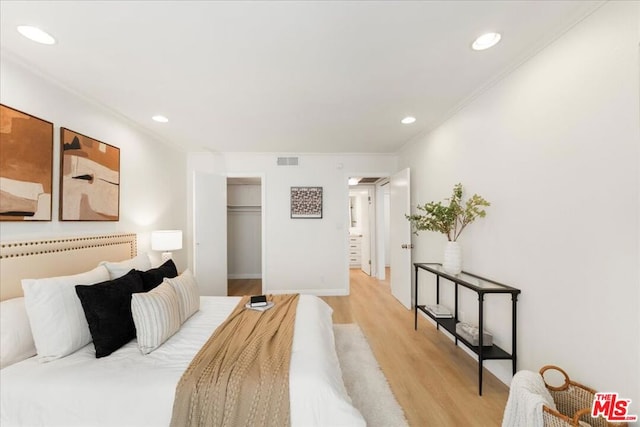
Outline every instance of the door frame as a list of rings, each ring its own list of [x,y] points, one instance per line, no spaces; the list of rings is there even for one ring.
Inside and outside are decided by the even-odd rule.
[[[261,207],[260,211],[261,217],[261,273],[262,277],[261,281],[262,289],[261,288],[262,295],[268,293],[268,283],[266,271],[266,256],[267,252],[266,233],[267,225],[265,212],[266,206],[266,174],[257,172],[228,172],[222,175],[225,176],[228,182],[228,178],[260,178],[261,182]],[[229,260],[225,260],[226,263]]]

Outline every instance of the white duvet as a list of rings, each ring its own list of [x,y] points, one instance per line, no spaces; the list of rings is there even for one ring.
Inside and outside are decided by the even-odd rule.
[[[180,330],[157,350],[147,355],[140,354],[135,339],[108,357],[96,359],[93,343],[68,356],[48,363],[41,363],[32,358],[0,370],[0,423],[2,427],[15,426],[169,426],[176,384],[192,359],[218,325],[224,321],[239,301],[239,297],[201,297],[201,309],[183,324]],[[307,295],[300,295],[294,332],[290,370],[291,421],[293,426],[364,426],[365,422],[359,412],[352,406],[345,390],[335,350],[330,307],[319,298]]]

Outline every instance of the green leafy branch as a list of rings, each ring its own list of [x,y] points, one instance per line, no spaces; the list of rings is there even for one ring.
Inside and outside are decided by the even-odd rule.
[[[416,207],[425,214],[404,215],[411,223],[413,231],[416,235],[420,231],[432,231],[439,232],[446,235],[449,241],[456,241],[464,229],[478,217],[482,218],[486,216],[486,212],[484,208],[490,206],[490,203],[480,196],[475,194],[463,203],[462,198],[463,189],[461,182],[454,186],[452,196],[448,199],[448,205],[441,202],[430,202]]]

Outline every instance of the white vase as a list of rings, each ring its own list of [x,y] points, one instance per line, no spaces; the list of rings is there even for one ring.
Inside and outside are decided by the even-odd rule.
[[[461,247],[459,243],[454,241],[448,241],[445,248],[444,255],[443,267],[446,272],[450,274],[459,274],[462,269],[462,258]]]

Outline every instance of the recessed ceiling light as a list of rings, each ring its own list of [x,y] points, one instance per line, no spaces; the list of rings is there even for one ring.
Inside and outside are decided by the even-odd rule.
[[[160,123],[166,123],[169,121],[168,118],[162,115],[156,115],[152,117],[153,120]]]
[[[501,38],[501,34],[493,32],[489,32],[480,36],[474,41],[471,48],[478,51],[487,49],[495,45],[499,42]]]
[[[411,124],[415,122],[416,120],[416,118],[411,116],[410,116],[403,118],[401,121],[401,123],[406,124]]]
[[[49,34],[39,28],[32,26],[18,26],[17,29],[20,34],[29,39],[35,42],[43,44],[50,45],[55,44],[55,39]]]

